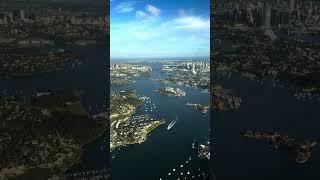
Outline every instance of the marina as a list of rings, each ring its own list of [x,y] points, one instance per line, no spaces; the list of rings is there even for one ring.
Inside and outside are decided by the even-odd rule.
[[[177,167],[172,169],[170,172],[168,172],[167,176],[161,177],[159,178],[164,180],[167,179],[182,179],[180,180],[189,179],[203,179],[207,175],[205,168],[204,169],[197,167],[193,167],[192,165],[198,159],[197,150],[193,151],[192,155],[187,158],[188,159],[184,161],[179,165],[177,165]]]

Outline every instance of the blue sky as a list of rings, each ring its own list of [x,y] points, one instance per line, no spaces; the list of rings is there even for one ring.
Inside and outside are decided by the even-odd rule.
[[[111,58],[141,58],[164,57],[186,57],[209,56],[210,48],[210,0],[111,0],[110,12],[111,24],[110,30],[111,52]]]

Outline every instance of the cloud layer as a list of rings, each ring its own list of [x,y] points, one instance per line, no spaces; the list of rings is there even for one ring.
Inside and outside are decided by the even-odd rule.
[[[191,14],[182,9],[177,9],[175,15],[167,16],[165,10],[151,4],[147,4],[139,8],[124,6],[121,2],[117,7],[121,6],[125,10],[116,9],[120,10],[119,13],[130,12],[132,13],[133,17],[122,21],[113,22],[111,18],[111,57],[158,57],[207,56],[209,55],[210,41],[210,25],[209,14],[205,17],[203,16]]]
[[[134,9],[133,4],[134,6],[134,2],[133,1],[129,1],[127,2],[123,2],[119,4],[115,7],[116,12],[121,13],[125,13],[132,12]]]

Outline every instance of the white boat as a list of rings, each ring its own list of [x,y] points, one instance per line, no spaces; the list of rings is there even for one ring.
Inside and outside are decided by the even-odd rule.
[[[169,130],[175,125],[176,121],[173,121],[168,125],[167,130]]]
[[[176,120],[173,121],[168,125],[167,130],[169,130],[176,124],[177,120],[177,116],[176,115]]]

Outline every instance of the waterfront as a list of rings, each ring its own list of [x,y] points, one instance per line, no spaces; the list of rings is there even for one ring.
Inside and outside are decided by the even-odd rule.
[[[154,91],[154,89],[165,88],[165,84],[151,79],[161,77],[164,75],[160,72],[162,64],[161,62],[154,62],[152,63],[143,63],[151,66],[153,70],[150,78],[142,76],[135,78],[133,83],[122,86],[112,86],[112,90],[116,91],[131,90],[135,90],[139,96],[143,96],[150,97],[150,101],[138,108],[136,114],[151,114],[149,115],[164,117],[166,121],[165,125],[161,125],[151,132],[146,141],[141,144],[128,145],[115,150],[111,152],[112,179],[130,179],[134,180],[147,179],[177,179],[183,171],[185,177],[191,177],[193,173],[199,179],[203,178],[203,173],[207,173],[208,169],[208,161],[198,159],[194,149],[192,149],[192,144],[195,140],[200,143],[207,143],[209,132],[209,113],[204,114],[195,109],[186,105],[189,102],[203,104],[209,104],[209,93],[205,93],[201,88],[172,85],[172,87],[181,89],[186,92],[186,96],[177,97],[169,96],[164,96]],[[176,120],[177,121],[173,127],[168,131],[167,127],[170,123]],[[201,177],[197,176],[201,173]]]

